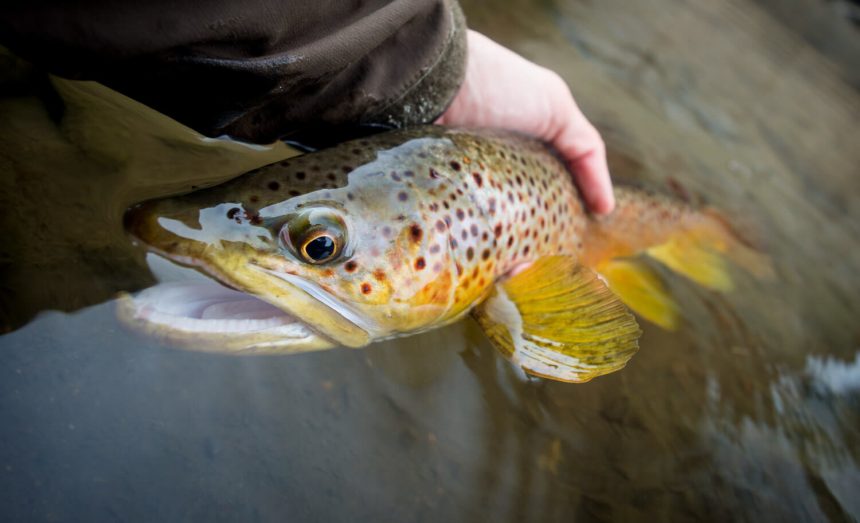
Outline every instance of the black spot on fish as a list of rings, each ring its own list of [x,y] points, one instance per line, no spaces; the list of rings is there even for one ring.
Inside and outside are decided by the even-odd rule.
[[[276,181],[270,181],[268,184],[268,188],[273,191],[276,191],[280,189],[280,184]]]
[[[413,242],[420,242],[423,236],[423,231],[421,227],[417,224],[412,224],[410,227],[410,236]]]

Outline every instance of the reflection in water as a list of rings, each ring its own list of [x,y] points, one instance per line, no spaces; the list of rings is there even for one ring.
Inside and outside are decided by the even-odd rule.
[[[858,97],[812,49],[747,2],[584,2],[511,0],[504,2],[464,2],[472,25],[566,76],[583,107],[605,133],[615,174],[728,209],[754,242],[764,244],[776,263],[777,282],[763,283],[737,271],[735,293],[710,293],[655,266],[683,310],[683,328],[673,334],[645,325],[640,352],[624,371],[578,386],[524,379],[497,355],[470,323],[357,351],[344,349],[286,357],[235,358],[185,352],[155,345],[118,327],[110,302],[69,313],[48,312],[0,339],[0,514],[11,520],[263,520],[452,521],[689,520],[855,520],[860,518],[860,366],[858,325],[860,193],[856,182]],[[3,307],[7,324],[48,308],[74,309],[149,280],[138,253],[128,250],[117,221],[123,204],[156,191],[174,191],[229,175],[272,160],[232,145],[196,144],[181,131],[140,116],[117,120],[127,108],[105,114],[87,97],[56,123],[56,111],[37,98],[16,96],[1,99],[0,158],[3,203]]]

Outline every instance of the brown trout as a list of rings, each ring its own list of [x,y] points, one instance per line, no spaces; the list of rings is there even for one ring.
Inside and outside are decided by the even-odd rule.
[[[137,328],[191,348],[239,353],[289,353],[341,346],[361,347],[375,341],[420,332],[455,322],[471,312],[500,351],[529,374],[577,383],[622,368],[638,348],[639,326],[625,303],[646,318],[671,329],[677,322],[677,308],[647,267],[628,257],[645,251],[671,268],[709,287],[726,290],[732,285],[721,259],[725,254],[755,267],[755,255],[735,239],[720,218],[667,198],[629,188],[616,188],[617,210],[608,217],[589,216],[564,165],[544,144],[519,135],[428,126],[383,134],[268,165],[223,184],[183,196],[145,202],[126,213],[126,229],[153,253],[203,272],[218,281],[166,283],[121,300],[121,317]]]

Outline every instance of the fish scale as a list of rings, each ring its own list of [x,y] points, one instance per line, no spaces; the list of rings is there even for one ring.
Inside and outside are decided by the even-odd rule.
[[[530,373],[567,381],[583,381],[621,367],[635,351],[638,327],[620,299],[651,320],[669,328],[677,323],[677,309],[665,294],[656,276],[634,261],[612,261],[645,251],[671,268],[704,285],[724,290],[731,286],[719,257],[708,253],[711,246],[758,266],[756,256],[745,252],[719,215],[697,211],[681,202],[630,188],[615,189],[619,208],[609,217],[590,217],[565,166],[547,145],[527,137],[504,132],[464,130],[428,126],[384,133],[262,167],[223,184],[183,196],[147,202],[127,212],[126,227],[151,250],[167,258],[199,268],[229,286],[271,303],[319,334],[303,338],[300,347],[255,333],[253,350],[311,350],[339,344],[358,347],[375,340],[414,333],[452,323],[472,309],[496,346]],[[159,307],[150,292],[145,305],[132,305],[129,315],[146,327],[146,318],[136,312]],[[169,325],[157,328],[176,339],[190,340]],[[593,275],[592,268],[603,272],[615,296]],[[313,242],[316,259],[306,249]]]
[[[412,306],[423,306],[422,300],[446,308],[439,321],[455,320],[485,294],[497,279],[515,267],[545,255],[560,254],[577,255],[582,247],[581,236],[585,226],[585,213],[571,178],[559,160],[540,142],[521,136],[487,131],[477,139],[474,134],[433,127],[389,133],[373,139],[349,142],[327,150],[324,162],[316,155],[304,155],[262,168],[242,178],[245,211],[255,213],[287,198],[296,205],[319,198],[336,201],[349,209],[366,187],[372,188],[362,210],[373,214],[376,219],[358,231],[358,242],[373,243],[373,238],[410,237],[420,230],[421,240],[405,259],[403,249],[370,248],[357,250],[349,264],[315,271],[320,282],[327,290],[339,285],[362,301],[386,304],[392,300]],[[391,199],[385,206],[379,200],[384,197]],[[379,152],[388,150],[391,156],[380,156]]]

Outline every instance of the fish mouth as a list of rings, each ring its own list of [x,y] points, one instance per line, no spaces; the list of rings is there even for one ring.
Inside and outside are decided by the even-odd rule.
[[[309,282],[303,283],[251,263],[255,247],[246,240],[261,228],[245,224],[247,230],[215,222],[201,222],[204,212],[215,208],[202,209],[198,218],[200,229],[191,229],[194,234],[164,227],[165,219],[181,223],[193,222],[174,200],[155,200],[136,205],[125,213],[124,226],[134,240],[146,248],[151,270],[160,281],[166,281],[158,272],[174,272],[182,264],[185,281],[190,273],[196,274],[196,280],[205,279],[205,284],[156,286],[120,301],[120,319],[141,331],[165,338],[184,347],[219,352],[232,352],[262,346],[271,352],[287,352],[339,346],[361,347],[370,343],[375,330],[362,323],[362,317],[338,299]],[[222,250],[224,241],[232,246],[229,252]],[[225,230],[236,237],[221,237]],[[302,330],[296,326],[287,330],[287,325],[302,325]]]
[[[160,283],[132,295],[128,294],[121,296],[118,302],[118,314],[122,322],[136,330],[184,348],[208,352],[239,354],[251,353],[278,354],[301,352],[331,348],[338,345],[337,341],[320,334],[295,315],[254,295],[231,288],[191,268],[181,266],[158,254],[148,253],[147,262]],[[320,303],[319,307],[330,309],[331,305]]]

